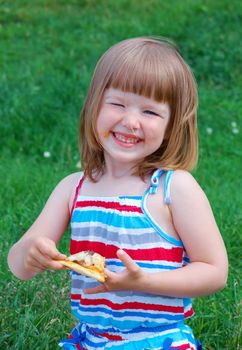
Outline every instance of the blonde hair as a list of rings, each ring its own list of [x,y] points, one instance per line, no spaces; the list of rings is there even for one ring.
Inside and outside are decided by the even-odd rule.
[[[143,178],[157,168],[170,169],[182,169],[190,171],[195,167],[198,156],[197,115],[197,90],[195,80],[189,67],[181,56],[173,43],[167,39],[148,37],[142,37],[123,40],[106,51],[97,63],[85,102],[81,114],[81,119],[79,133],[79,144],[83,169],[85,173],[92,181],[96,181],[98,175],[104,172],[104,155],[96,130],[96,123],[105,90],[110,87],[119,89],[126,92],[132,92],[155,100],[159,102],[168,103],[171,113],[164,139],[159,149],[139,163],[134,170],[134,174],[138,175]]]

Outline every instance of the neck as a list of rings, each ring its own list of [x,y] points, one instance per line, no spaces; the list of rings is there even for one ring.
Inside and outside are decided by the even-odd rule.
[[[111,178],[114,179],[119,179],[125,177],[129,177],[133,176],[133,167],[127,167],[117,166],[117,167],[113,165],[106,165],[105,170],[105,172],[104,172],[106,176]]]
[[[135,164],[131,163],[125,163],[119,162],[109,161],[108,157],[105,157],[105,175],[109,177],[114,179],[118,179],[122,177],[128,177],[133,176],[133,175]]]

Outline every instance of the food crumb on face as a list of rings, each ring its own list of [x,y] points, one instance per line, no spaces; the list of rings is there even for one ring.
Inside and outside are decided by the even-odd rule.
[[[107,138],[109,135],[109,131],[104,131],[106,132],[102,132],[104,133],[102,134],[104,138]]]

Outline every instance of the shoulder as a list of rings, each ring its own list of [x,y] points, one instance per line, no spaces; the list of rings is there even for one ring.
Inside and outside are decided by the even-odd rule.
[[[200,192],[198,193],[203,193],[202,189],[196,180],[192,175],[192,174],[187,171],[183,170],[177,170],[172,174],[171,181],[171,188],[173,193],[182,195],[191,193],[193,191]]]
[[[74,173],[67,176],[60,181],[55,187],[49,197],[41,213],[41,217],[48,218],[49,221],[51,217],[59,217],[57,216],[67,217],[69,212],[69,207],[70,199],[79,179],[81,177],[81,173]]]
[[[198,232],[203,232],[204,224],[210,221],[211,213],[210,206],[205,194],[193,176],[188,171],[178,170],[173,173],[171,180],[171,187],[170,191],[171,195],[171,204],[170,206],[174,225],[185,247],[190,251],[189,247],[191,243],[190,239],[194,239],[194,235],[198,235]]]
[[[82,177],[83,176],[83,172],[77,172],[70,174],[62,179],[59,183],[59,185],[64,186],[70,186],[77,185],[79,181]]]
[[[185,201],[191,201],[199,199],[202,200],[206,200],[206,196],[203,190],[196,180],[192,175],[192,174],[187,171],[183,170],[175,170],[171,178],[171,193],[172,203],[174,203],[174,201],[184,202]]]
[[[77,172],[69,175],[62,179],[57,185],[54,191],[61,194],[69,201],[72,196],[73,192],[75,192],[75,189],[78,184],[80,179],[82,178],[83,174],[82,172]]]

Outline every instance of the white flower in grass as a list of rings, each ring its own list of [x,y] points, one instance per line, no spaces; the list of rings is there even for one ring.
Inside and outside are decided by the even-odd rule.
[[[234,121],[231,122],[232,129],[232,133],[234,134],[238,134],[239,132],[239,128],[238,130],[237,123]]]
[[[79,160],[76,164],[76,168],[81,169],[81,162]]]
[[[237,128],[232,128],[232,133],[234,134],[238,134],[239,133],[239,129]]]
[[[51,153],[49,151],[45,151],[43,154],[44,158],[50,158],[51,157]]]
[[[213,129],[211,127],[207,127],[206,130],[207,134],[210,135],[213,133]]]

